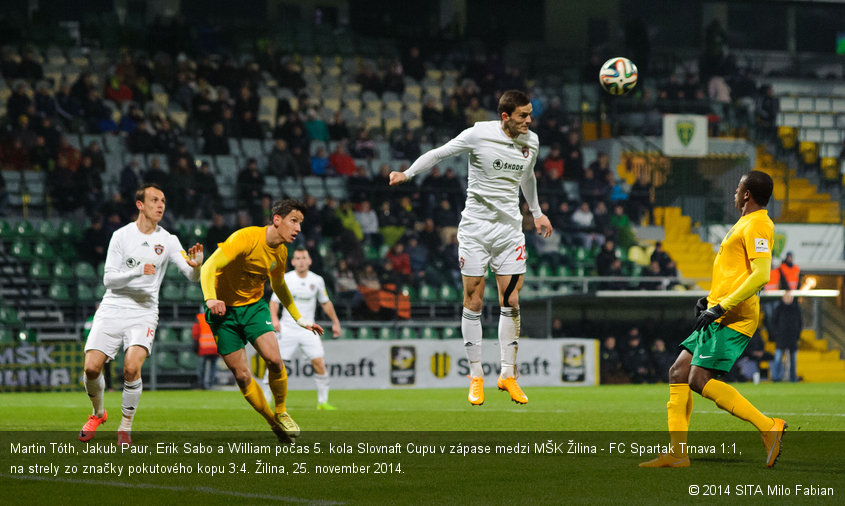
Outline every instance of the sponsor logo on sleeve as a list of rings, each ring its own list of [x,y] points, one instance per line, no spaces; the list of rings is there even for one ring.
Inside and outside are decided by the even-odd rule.
[[[755,248],[755,252],[762,253],[770,252],[769,247],[769,241],[764,238],[755,238],[754,243]]]

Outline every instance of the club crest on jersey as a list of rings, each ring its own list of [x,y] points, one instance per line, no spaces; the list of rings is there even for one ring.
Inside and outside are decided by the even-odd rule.
[[[309,284],[309,290],[313,291],[316,288],[314,284],[312,283],[313,284]]]
[[[162,254],[164,250],[164,246],[160,244],[156,244],[154,247],[154,251],[157,255],[161,255]]]
[[[522,149],[522,153],[525,158],[528,158],[530,154],[530,150],[528,146],[523,146]]]

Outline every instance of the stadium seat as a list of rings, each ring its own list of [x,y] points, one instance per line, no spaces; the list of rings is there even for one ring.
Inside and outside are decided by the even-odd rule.
[[[97,283],[94,288],[95,298],[97,299],[101,299],[105,294],[106,290],[105,286],[101,283]]]
[[[76,286],[76,298],[81,301],[92,301],[97,299],[96,295],[92,288],[87,284],[83,282],[79,282]]]
[[[438,292],[438,297],[440,301],[446,303],[459,301],[459,295],[456,289],[452,285],[448,283],[443,283]]]
[[[97,274],[91,264],[87,262],[78,262],[74,268],[74,273],[77,279],[86,280],[93,280],[97,279]]]
[[[381,327],[379,331],[378,338],[381,339],[396,339],[396,333],[392,327]]]
[[[424,327],[420,333],[420,337],[423,339],[440,339],[441,337],[439,330],[435,328],[429,327]]]
[[[180,352],[178,358],[178,362],[180,366],[184,369],[188,370],[193,371],[197,369],[198,362],[198,358],[197,354],[192,351],[185,350]]]
[[[55,282],[50,285],[48,293],[50,298],[55,302],[69,302],[71,299],[69,293],[68,288],[66,284],[61,282]]]
[[[53,224],[46,220],[41,220],[36,229],[36,234],[40,237],[46,240],[52,240],[58,238],[59,231]]]
[[[437,300],[437,294],[435,289],[430,285],[424,283],[420,285],[418,294],[421,301],[429,302],[433,302]]]
[[[33,262],[30,267],[29,273],[30,277],[38,279],[49,279],[51,275],[49,267],[44,261],[39,260]]]
[[[15,233],[18,237],[29,238],[33,237],[35,234],[35,230],[33,226],[29,221],[24,220],[16,223],[14,230]]]
[[[159,369],[166,372],[177,370],[179,369],[179,365],[173,353],[166,351],[158,351],[155,355],[156,360],[156,364]]]
[[[74,275],[72,269],[68,265],[60,261],[54,264],[52,271],[54,278],[64,280],[72,279]]]
[[[174,343],[179,341],[178,337],[174,328],[170,327],[159,327],[156,331],[155,339],[162,343]]]
[[[11,237],[13,232],[12,227],[7,220],[0,220],[0,237],[5,238]]]
[[[204,299],[202,289],[199,283],[191,283],[187,285],[185,292],[185,302],[194,302],[201,303]]]
[[[404,327],[400,329],[398,336],[399,339],[419,339],[420,336],[417,330],[409,327]]]
[[[38,240],[35,244],[33,248],[33,253],[35,257],[43,259],[51,259],[56,256],[51,245],[47,241],[43,240]]]
[[[358,339],[371,339],[375,338],[375,336],[371,328],[369,327],[360,327],[358,330],[357,335]]]
[[[445,327],[442,332],[442,339],[452,339],[461,338],[461,333],[458,328],[452,327]]]
[[[69,221],[66,221],[61,223],[59,227],[59,236],[65,241],[75,241],[82,235],[74,223]]]
[[[12,329],[3,327],[4,328],[0,328],[0,343],[5,344],[12,344],[16,342],[15,334]]]
[[[483,329],[483,333],[482,335],[483,339],[498,339],[498,328],[494,326],[487,326]]]
[[[0,306],[0,323],[2,323],[6,326],[12,327],[21,325],[22,323],[18,315],[17,311],[13,308],[6,306]]]
[[[348,327],[343,326],[341,332],[340,339],[354,339],[355,337],[354,332]]]
[[[182,286],[178,284],[172,282],[170,283],[166,283],[161,290],[161,300],[164,302],[174,303],[181,302],[184,298],[184,291]]]

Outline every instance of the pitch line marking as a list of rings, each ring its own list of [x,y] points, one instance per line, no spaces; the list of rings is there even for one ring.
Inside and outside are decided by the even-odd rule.
[[[82,479],[78,480],[74,479],[40,476],[19,476],[0,473],[0,478],[16,479],[30,481],[43,481],[102,486],[111,486],[123,488],[138,488],[164,490],[180,492],[196,492],[250,499],[263,499],[275,501],[322,505],[341,505],[346,503],[332,501],[312,500],[294,497],[280,496],[232,491],[215,489],[210,487],[192,487],[160,485],[144,483],[133,484],[129,483],[114,482]]]

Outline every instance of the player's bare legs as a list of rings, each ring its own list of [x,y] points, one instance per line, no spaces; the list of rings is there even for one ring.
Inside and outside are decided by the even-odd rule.
[[[484,278],[480,276],[470,276],[462,275],[464,294],[461,327],[465,350],[470,367],[470,378],[471,382],[468,397],[469,402],[474,405],[480,405],[484,403],[483,380],[483,371],[481,362],[482,354],[482,340],[481,313],[485,283]]]
[[[501,372],[497,382],[498,388],[509,393],[513,401],[519,404],[526,404],[528,401],[527,397],[516,382],[516,373],[515,369],[520,329],[519,294],[523,284],[523,278],[521,274],[496,276],[499,303],[501,307],[498,331],[501,361]]]
[[[287,373],[279,352],[278,342],[274,332],[267,332],[255,340],[254,346],[258,354],[264,359],[267,369],[269,387],[273,395],[275,403],[275,410],[274,419],[282,428],[287,435],[292,438],[298,436],[300,431],[298,426],[287,413],[285,403],[287,392]]]
[[[108,358],[106,354],[98,350],[87,350],[84,360],[85,382],[86,391],[93,405],[93,411],[79,433],[79,439],[82,441],[87,441],[93,438],[95,432],[99,425],[106,422],[107,418],[107,414],[105,410],[103,396],[105,388],[105,382],[103,374],[103,368]]]

